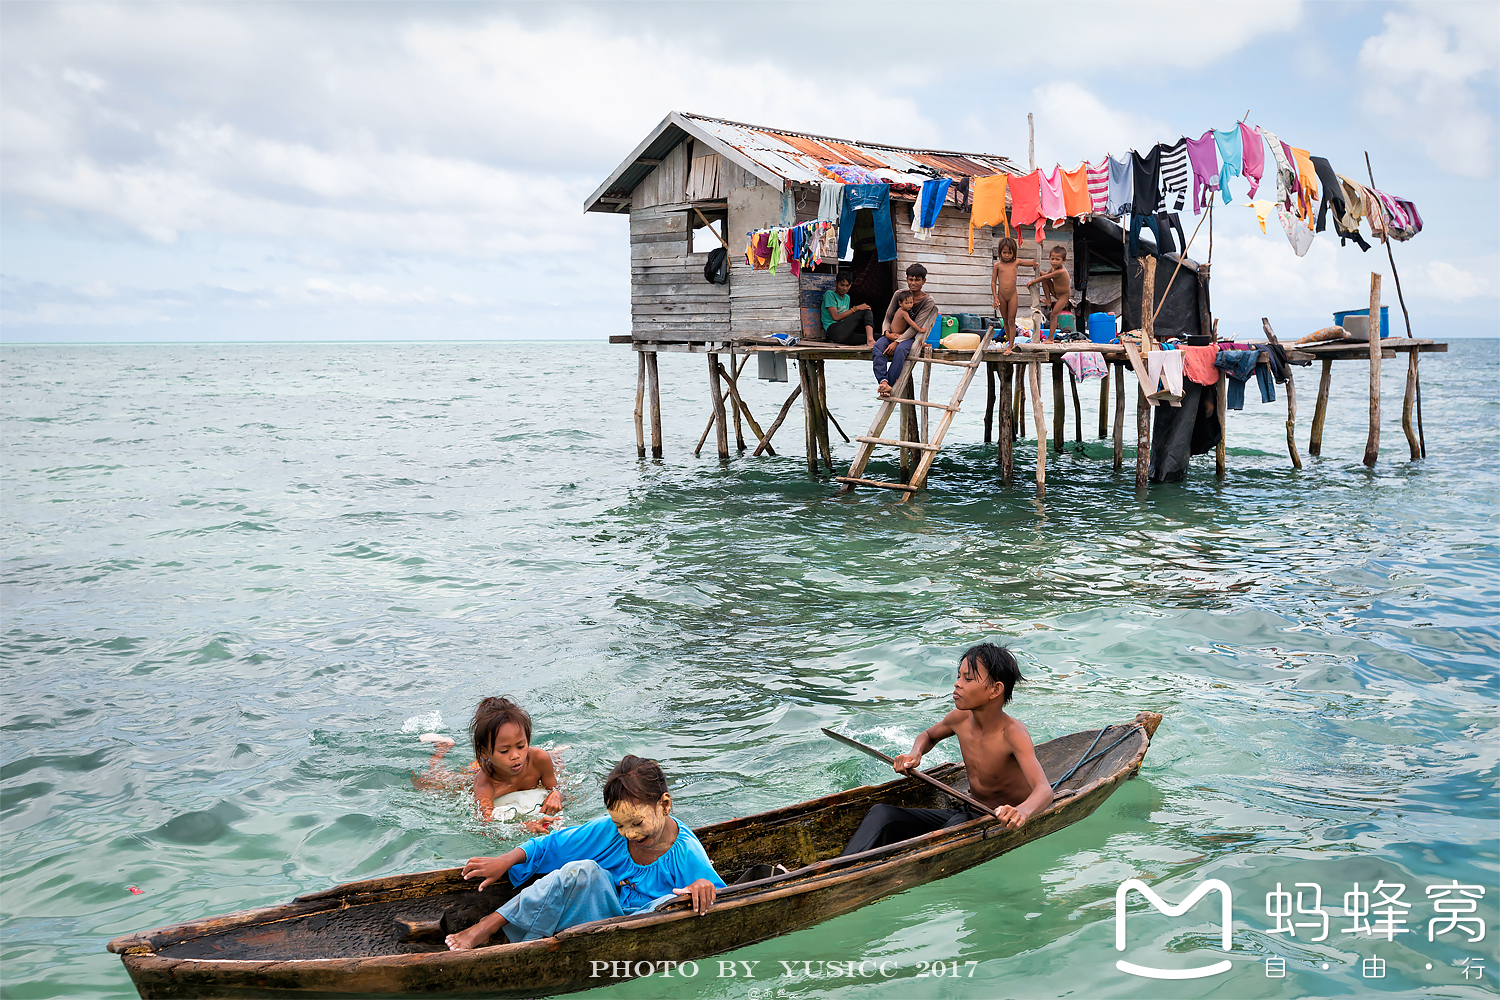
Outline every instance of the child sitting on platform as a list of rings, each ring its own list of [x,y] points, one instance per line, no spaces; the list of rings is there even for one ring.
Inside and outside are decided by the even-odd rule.
[[[1043,303],[1048,315],[1048,325],[1055,340],[1058,330],[1058,318],[1064,311],[1071,311],[1071,280],[1065,266],[1066,256],[1066,248],[1055,245],[1049,253],[1050,270],[1027,282],[1027,288],[1040,284],[1042,288]]]
[[[690,896],[695,914],[706,912],[715,902],[717,890],[725,886],[693,832],[671,816],[672,804],[663,772],[655,761],[627,755],[609,774],[602,794],[608,816],[585,825],[563,829],[530,841],[497,858],[470,858],[463,871],[464,879],[481,877],[480,891],[506,875],[518,887],[534,874],[544,876],[469,929],[447,936],[449,950],[467,950],[482,945],[502,928],[510,942],[540,939],[579,923],[653,910],[679,896]]]
[[[545,833],[553,815],[562,810],[562,798],[554,761],[547,751],[531,745],[532,725],[530,715],[508,698],[486,697],[477,707],[470,726],[476,760],[467,770],[473,773],[473,796],[479,817],[485,821],[528,813],[539,808],[543,817],[522,822],[531,832]],[[441,767],[441,760],[456,742],[441,734],[427,733],[420,736],[420,741],[435,744],[428,774],[416,780],[418,787],[445,787],[462,779]]]
[[[1053,793],[1024,725],[1004,711],[1022,677],[1016,660],[1007,648],[984,642],[969,649],[961,658],[953,691],[954,710],[917,737],[910,752],[896,757],[892,767],[901,774],[919,766],[924,754],[947,737],[957,735],[971,795],[989,807],[1004,826],[1015,830],[1053,801]],[[881,804],[871,808],[840,856],[860,853],[972,820],[981,815],[966,805],[960,809],[910,809]]]

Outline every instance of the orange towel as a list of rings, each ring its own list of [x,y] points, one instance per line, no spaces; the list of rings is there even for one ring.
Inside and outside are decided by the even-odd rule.
[[[1216,385],[1221,374],[1219,369],[1214,366],[1219,347],[1216,343],[1205,346],[1183,346],[1179,348],[1183,356],[1184,371],[1187,378],[1196,383],[1207,386]]]
[[[1070,218],[1090,214],[1092,210],[1092,200],[1088,189],[1087,164],[1082,164],[1073,171],[1061,173],[1064,204],[1066,213]]]
[[[978,178],[974,181],[973,188],[971,216],[969,230],[969,253],[972,254],[974,249],[974,229],[983,226],[997,226],[1005,224],[1005,233],[1009,236],[1009,226],[1006,222],[1005,199],[1009,174],[1001,174]]]
[[[1306,220],[1311,229],[1315,210],[1320,195],[1315,167],[1311,161],[1311,154],[1307,150],[1289,147],[1293,155],[1300,185],[1297,207],[1297,215]]]

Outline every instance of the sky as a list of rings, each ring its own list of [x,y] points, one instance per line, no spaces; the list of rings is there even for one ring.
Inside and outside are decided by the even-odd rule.
[[[599,339],[629,332],[627,219],[583,212],[584,200],[670,110],[844,138],[1002,155],[1027,162],[1027,112],[1035,113],[1037,162],[1067,166],[1249,119],[1359,178],[1368,151],[1378,187],[1417,203],[1425,231],[1392,248],[1417,336],[1500,336],[1500,219],[1496,129],[1500,103],[1500,3],[965,3],[131,4],[0,3],[0,341],[49,342]],[[1264,315],[1286,336],[1329,325],[1332,311],[1368,304],[1370,271],[1381,271],[1394,325],[1398,306],[1385,250],[1340,246],[1330,229],[1299,259],[1273,219],[1263,236],[1235,178],[1235,204],[1214,210],[1212,301],[1224,335],[1257,333]],[[1207,257],[1206,228],[1190,255]]]

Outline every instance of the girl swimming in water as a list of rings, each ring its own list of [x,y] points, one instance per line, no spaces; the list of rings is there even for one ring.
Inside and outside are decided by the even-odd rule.
[[[556,766],[550,753],[531,744],[532,726],[530,715],[514,702],[504,697],[485,697],[477,707],[470,728],[476,761],[465,770],[472,775],[472,792],[478,816],[484,821],[509,818],[540,809],[542,817],[521,823],[531,832],[545,832],[563,807]],[[435,745],[427,774],[416,779],[418,788],[452,787],[466,776],[444,770],[440,761],[456,743],[450,737],[428,732],[418,739]]]

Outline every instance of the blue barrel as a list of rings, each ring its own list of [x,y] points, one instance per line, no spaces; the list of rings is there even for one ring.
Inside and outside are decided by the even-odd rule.
[[[1114,343],[1118,341],[1117,332],[1116,317],[1106,312],[1095,312],[1090,315],[1088,329],[1091,342],[1098,343]]]

